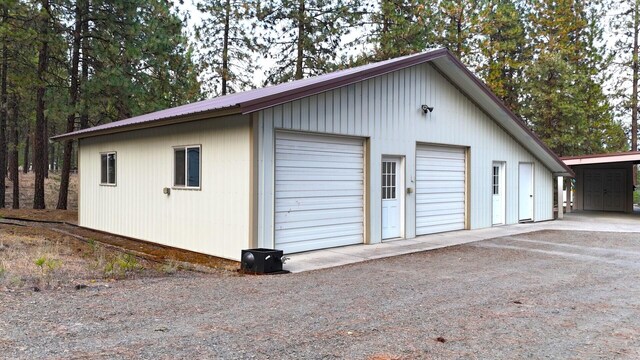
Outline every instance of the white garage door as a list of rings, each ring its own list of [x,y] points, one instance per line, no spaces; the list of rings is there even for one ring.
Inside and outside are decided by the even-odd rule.
[[[276,132],[275,207],[275,247],[288,253],[362,243],[363,239],[364,201],[364,161],[363,140],[356,139],[284,132]]]
[[[465,148],[437,146],[418,145],[417,149],[416,166],[416,234],[420,235],[448,231],[465,229]]]

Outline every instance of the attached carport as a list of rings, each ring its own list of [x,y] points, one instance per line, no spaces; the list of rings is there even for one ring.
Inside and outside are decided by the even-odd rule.
[[[633,166],[640,163],[640,152],[632,152],[565,157],[561,158],[575,173],[575,199],[571,199],[572,192],[567,190],[567,211],[571,211],[571,203],[574,210],[623,212],[633,213],[633,193],[634,189],[633,172]],[[571,188],[570,183],[567,189]]]

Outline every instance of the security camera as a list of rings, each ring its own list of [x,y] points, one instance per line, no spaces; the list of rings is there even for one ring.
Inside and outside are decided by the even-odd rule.
[[[432,112],[433,112],[434,108],[435,107],[431,107],[427,105],[422,105],[421,108],[424,114],[426,114]]]

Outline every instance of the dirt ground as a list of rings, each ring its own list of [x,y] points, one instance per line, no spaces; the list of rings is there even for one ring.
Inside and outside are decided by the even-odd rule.
[[[33,198],[35,174],[32,172],[25,174],[21,172],[19,174],[20,200],[20,208],[31,209],[33,206]],[[50,172],[49,177],[45,179],[45,204],[47,209],[55,209],[58,200],[59,192],[60,177],[59,173]],[[77,210],[78,206],[78,178],[77,174],[71,174],[69,187],[68,206],[68,210]],[[12,190],[13,186],[12,182],[7,179],[6,183],[5,200],[8,207],[11,207],[13,196]]]
[[[96,241],[85,241],[42,227],[31,227],[0,224],[0,291],[14,291],[19,290],[42,291],[76,287],[91,284],[110,282],[121,279],[132,278],[166,276],[177,272],[180,268],[177,263],[156,261],[129,253]]]
[[[26,289],[0,291],[0,354],[8,358],[139,358],[312,359],[344,358],[351,359],[478,358],[491,359],[542,358],[584,359],[603,358],[638,359],[640,355],[640,233],[543,231],[478,242],[460,246],[304,273],[267,276],[243,276],[225,270],[208,273],[177,273],[171,276],[133,278],[76,290],[70,287],[36,292]]]

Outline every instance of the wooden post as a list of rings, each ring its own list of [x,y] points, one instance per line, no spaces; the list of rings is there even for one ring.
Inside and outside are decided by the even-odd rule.
[[[570,178],[566,178],[565,181],[565,186],[567,190],[566,203],[566,213],[568,213],[572,212],[572,202],[573,198],[572,179]]]
[[[563,177],[558,175],[557,180],[557,219],[563,219]]]

